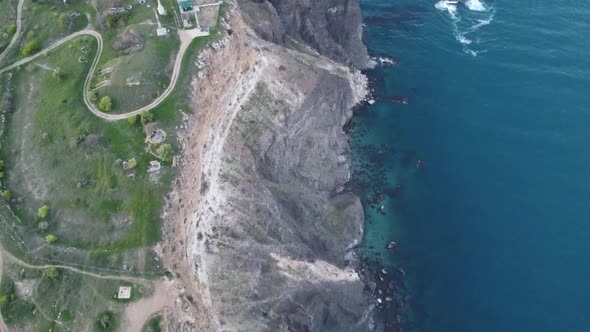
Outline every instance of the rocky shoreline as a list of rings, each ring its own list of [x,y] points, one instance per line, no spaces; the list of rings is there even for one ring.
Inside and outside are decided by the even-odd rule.
[[[184,147],[179,163],[181,174],[168,198],[168,207],[163,216],[165,221],[162,254],[170,274],[184,289],[181,296],[182,326],[201,331],[276,331],[291,330],[330,331],[369,331],[374,326],[372,320],[373,299],[368,274],[359,273],[358,261],[350,261],[350,249],[362,240],[363,210],[359,198],[345,188],[351,177],[349,140],[344,129],[352,117],[355,105],[365,102],[368,91],[368,80],[357,68],[367,67],[369,59],[361,40],[360,9],[356,1],[335,0],[311,4],[309,9],[298,7],[295,1],[282,0],[255,5],[274,8],[274,29],[282,34],[280,39],[265,38],[248,13],[251,1],[240,1],[226,12],[224,23],[231,32],[215,48],[205,51],[198,62],[204,69],[193,81],[195,112],[183,121],[180,140]],[[324,33],[321,23],[314,37],[309,29],[317,25],[318,14],[330,12],[328,35]],[[349,28],[334,29],[346,21]],[[292,45],[297,40],[310,44]]]

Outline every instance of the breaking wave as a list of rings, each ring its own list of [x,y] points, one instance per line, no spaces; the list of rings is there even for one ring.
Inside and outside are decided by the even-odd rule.
[[[495,13],[495,7],[487,5],[479,0],[468,0],[458,5],[451,4],[446,0],[441,0],[435,4],[435,8],[441,11],[448,13],[452,21],[453,33],[456,39],[463,47],[463,51],[467,54],[475,56],[486,51],[486,50],[477,49],[477,45],[481,40],[477,36],[473,37],[480,28],[492,23]]]

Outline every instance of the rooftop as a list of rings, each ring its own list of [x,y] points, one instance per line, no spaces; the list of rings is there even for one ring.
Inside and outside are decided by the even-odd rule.
[[[131,287],[127,286],[120,286],[118,291],[118,295],[117,298],[120,299],[130,299],[131,295]]]

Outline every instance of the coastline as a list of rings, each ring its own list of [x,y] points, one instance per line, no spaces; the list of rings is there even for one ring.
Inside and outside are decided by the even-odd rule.
[[[344,189],[350,178],[350,149],[344,127],[352,118],[354,107],[368,98],[368,80],[361,72],[314,53],[301,52],[268,43],[253,36],[236,11],[228,11],[226,18],[232,32],[216,50],[205,54],[201,59],[207,69],[193,81],[195,105],[197,115],[188,115],[182,125],[183,157],[178,160],[182,170],[169,196],[162,250],[168,270],[182,285],[191,303],[185,310],[199,312],[189,323],[201,329],[259,329],[263,326],[278,328],[285,325],[322,326],[335,331],[355,325],[359,330],[369,330],[372,306],[358,274],[345,258],[351,243],[361,243],[363,227],[363,212],[360,199]],[[273,124],[256,135],[257,142],[250,142],[251,125],[262,121]],[[229,296],[250,301],[252,308],[239,308],[223,299]],[[277,111],[260,113],[251,106],[264,100],[264,109],[280,107]],[[245,223],[243,218],[253,214],[262,219]],[[292,173],[290,164],[311,173]],[[335,321],[330,324],[317,315],[323,313]],[[323,223],[308,223],[302,213]],[[324,298],[325,304],[316,302],[315,297]],[[275,297],[287,291],[288,298]],[[269,215],[260,214],[262,205]],[[232,276],[228,275],[227,267],[232,267]]]

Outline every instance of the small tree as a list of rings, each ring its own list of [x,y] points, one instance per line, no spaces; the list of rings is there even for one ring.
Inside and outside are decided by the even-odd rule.
[[[3,173],[5,172],[0,172],[0,179],[3,179],[5,174]]]
[[[7,189],[6,189],[2,191],[1,196],[4,198],[10,198],[11,196],[11,192]]]
[[[128,118],[128,123],[132,125],[135,125],[137,122],[137,117],[138,119],[137,115],[134,115]]]
[[[171,161],[173,152],[172,150],[172,146],[169,144],[162,144],[156,149],[156,153],[157,155],[162,161],[169,162]]]
[[[105,96],[101,98],[99,104],[99,109],[105,112],[108,112],[112,110],[112,101],[110,97],[109,96]]]
[[[69,23],[69,18],[67,14],[66,13],[62,13],[58,18],[59,23],[60,27],[65,28]]]
[[[57,236],[56,236],[52,234],[48,234],[45,238],[45,242],[50,245],[56,243],[58,239]]]
[[[88,97],[90,101],[96,101],[98,98],[97,94],[95,93],[97,92],[92,91],[88,93]]]
[[[12,24],[8,25],[8,26],[6,30],[7,34],[11,35],[15,33],[16,31],[16,26],[15,24]]]
[[[58,278],[59,277],[59,273],[58,269],[54,266],[49,266],[51,267],[47,267],[44,272],[44,276],[49,280],[54,280]]]
[[[38,41],[34,40],[31,41],[26,43],[23,48],[22,53],[25,56],[27,56],[39,50],[41,46],[41,45]]]
[[[135,158],[134,158],[127,160],[128,165],[127,166],[128,169],[132,169],[136,167],[137,166],[137,162]]]
[[[145,111],[140,114],[140,121],[142,125],[144,125],[150,122],[154,121],[154,116],[151,112],[147,111]]]
[[[0,170],[4,169],[5,165],[5,164],[4,160],[0,160]]]
[[[38,209],[38,216],[39,218],[44,219],[48,216],[49,211],[49,207],[46,205],[44,205]]]

